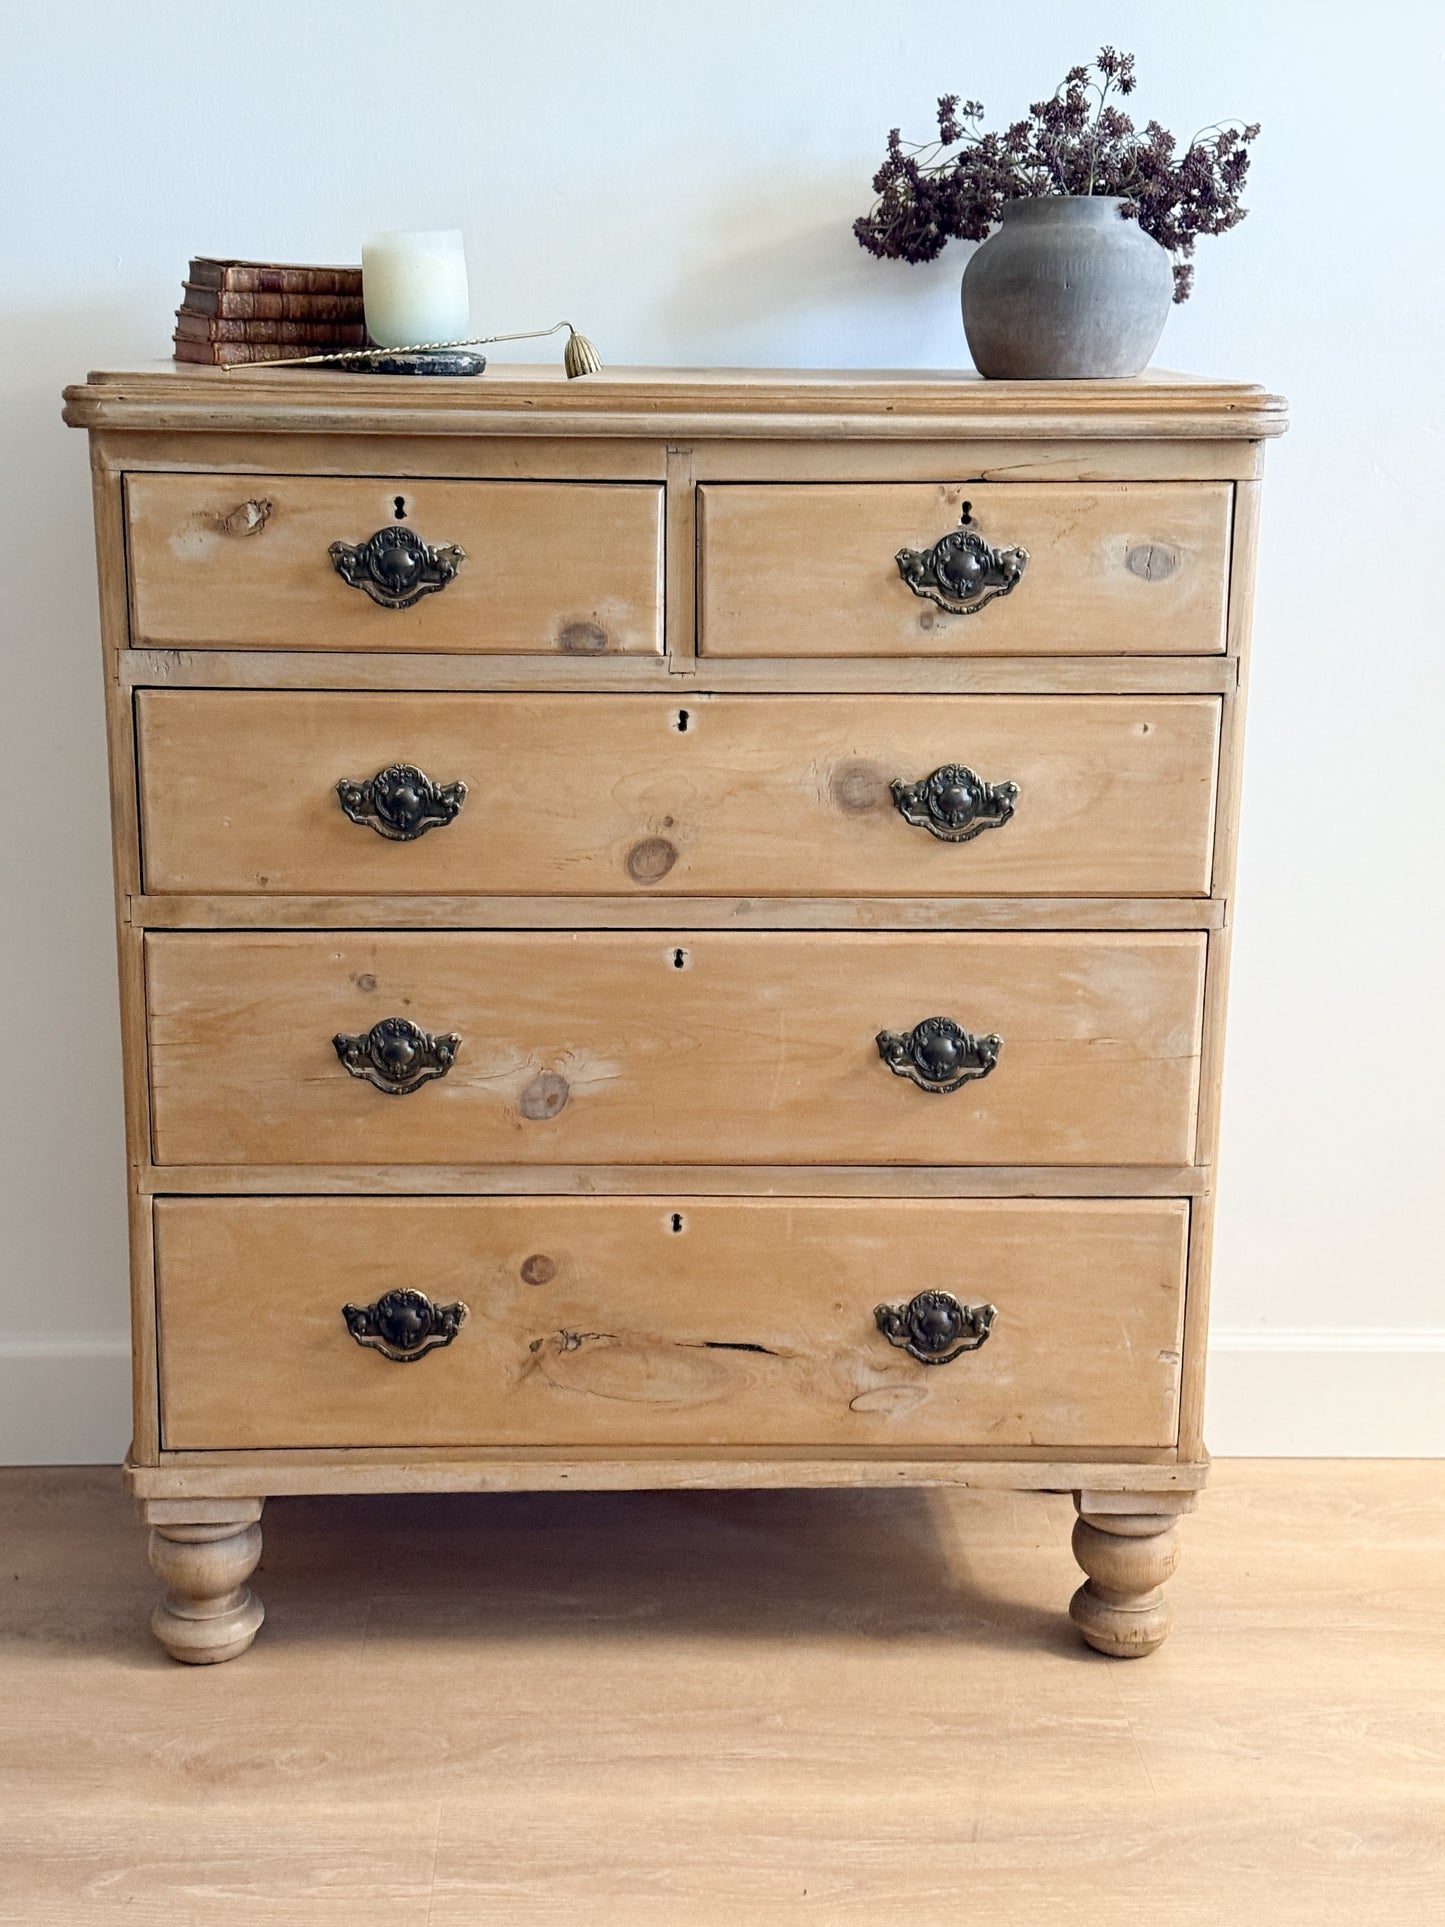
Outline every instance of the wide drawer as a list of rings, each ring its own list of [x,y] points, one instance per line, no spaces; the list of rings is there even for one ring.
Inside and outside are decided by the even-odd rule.
[[[590,933],[154,933],[146,939],[154,1155],[160,1164],[782,1163],[1070,1165],[1177,1164],[1192,1157],[1205,945],[1199,933],[982,934]],[[971,1033],[979,1052],[954,1039],[954,1071],[981,1068],[989,1037],[1000,1039],[993,1068],[944,1093],[922,1087],[883,1059],[878,1033],[903,1037],[938,1016]],[[397,1094],[371,1077],[414,1085]],[[438,1045],[390,1025],[399,1018]]]
[[[710,656],[1179,655],[1223,650],[1231,492],[1228,484],[969,484],[709,485],[701,489],[700,647]],[[972,529],[992,550],[1024,548],[1028,559],[1013,586],[960,614],[912,590],[899,571],[900,551],[924,553],[957,528],[966,503]]]
[[[126,482],[132,639],[138,645],[239,649],[579,654],[654,653],[662,648],[662,490],[651,484],[389,480],[312,477],[131,474]],[[361,550],[376,535],[382,542],[374,572],[365,555],[342,559],[357,581],[383,593],[416,597],[406,606],[388,606],[338,573],[333,544]],[[434,551],[462,549],[464,560],[404,559],[412,538]],[[432,588],[418,587],[453,568],[455,572]]]
[[[1219,708],[1216,697],[714,697],[469,695],[182,690],[141,692],[137,708],[146,888],[151,891],[276,894],[735,894],[799,896],[996,894],[1188,895],[1208,892]],[[945,773],[958,765],[1018,793],[969,812],[970,791]],[[936,789],[895,799],[890,784],[919,785],[942,770]],[[417,772],[446,793],[427,817]]]
[[[1175,1438],[1187,1206],[1179,1201],[322,1200],[160,1200],[155,1207],[163,1440],[168,1449],[545,1445],[1169,1447]],[[934,1290],[997,1313],[983,1343],[943,1363],[924,1364],[881,1332],[873,1308]],[[353,1338],[343,1308],[371,1309],[403,1282],[440,1307],[467,1307],[449,1343],[396,1358]],[[395,1330],[384,1305],[362,1330],[374,1338]],[[412,1331],[426,1334],[427,1309],[412,1308]]]

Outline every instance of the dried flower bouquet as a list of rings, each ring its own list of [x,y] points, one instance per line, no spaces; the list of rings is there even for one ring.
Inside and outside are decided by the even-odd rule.
[[[1176,138],[1152,118],[1140,132],[1111,96],[1129,96],[1136,86],[1134,56],[1105,46],[1093,66],[1072,67],[1056,92],[1000,133],[979,131],[984,106],[949,94],[938,100],[938,141],[913,145],[891,129],[885,158],[872,183],[878,200],[853,226],[860,244],[876,256],[917,263],[934,259],[952,237],[983,241],[1009,200],[1051,195],[1120,197],[1124,216],[1133,220],[1174,258],[1174,301],[1187,299],[1193,278],[1191,260],[1198,237],[1226,233],[1246,216],[1240,200],[1259,124],[1224,123],[1196,134],[1181,153]]]

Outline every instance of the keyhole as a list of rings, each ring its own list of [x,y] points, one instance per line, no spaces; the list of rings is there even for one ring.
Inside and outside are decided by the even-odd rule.
[[[961,505],[960,526],[968,526],[971,520],[971,502],[965,500]]]
[[[673,950],[672,957],[673,967],[679,969],[685,968],[688,960],[688,954],[686,950],[680,947]]]
[[[671,1216],[670,1225],[672,1233],[681,1233],[683,1229],[683,1217],[681,1213],[674,1212]]]
[[[404,496],[398,495],[394,499],[394,509],[395,519],[400,520],[404,519],[406,512]]]
[[[689,711],[682,709],[677,712],[675,727],[680,733],[687,731],[690,720]]]

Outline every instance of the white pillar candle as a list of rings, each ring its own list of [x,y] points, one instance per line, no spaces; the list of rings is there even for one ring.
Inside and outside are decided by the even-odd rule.
[[[467,277],[462,233],[458,230],[380,232],[365,238],[362,254],[365,319],[370,337],[383,348],[464,339],[471,331]]]

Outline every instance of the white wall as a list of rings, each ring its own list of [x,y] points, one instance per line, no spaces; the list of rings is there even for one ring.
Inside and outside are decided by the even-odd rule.
[[[50,4],[7,4],[0,275],[5,773],[0,809],[6,1045],[0,1068],[0,1460],[115,1457],[126,1439],[122,1153],[101,710],[84,441],[59,425],[59,388],[91,367],[165,355],[182,269],[192,251],[304,260],[354,259],[366,228],[458,224],[469,233],[478,327],[503,331],[573,316],[614,363],[956,366],[966,358],[957,318],[958,248],[926,270],[872,262],[849,237],[889,125],[922,135],[940,90],[978,96],[1004,120],[1108,38],[1140,57],[1140,106],[1184,134],[1225,114],[1263,120],[1246,224],[1201,249],[1196,297],[1171,317],[1160,359],[1172,367],[1258,379],[1290,396],[1295,427],[1269,454],[1222,1168],[1212,1435],[1215,1451],[1437,1452],[1445,1448],[1445,1233],[1432,1176],[1442,1148],[1441,549],[1439,101],[1443,42],[1434,4],[1210,4],[1021,0],[997,23],[950,0],[738,0],[720,9],[673,0],[304,4]]]

